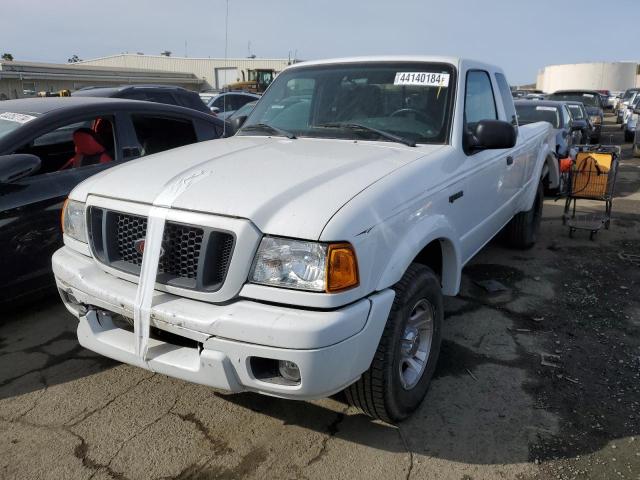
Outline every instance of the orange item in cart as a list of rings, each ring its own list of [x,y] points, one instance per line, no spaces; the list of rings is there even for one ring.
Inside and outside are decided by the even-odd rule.
[[[565,173],[570,171],[573,162],[571,158],[562,158],[564,159],[560,159],[560,172]]]

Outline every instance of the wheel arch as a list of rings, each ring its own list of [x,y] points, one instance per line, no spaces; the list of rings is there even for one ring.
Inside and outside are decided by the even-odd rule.
[[[458,293],[461,277],[461,262],[460,246],[454,231],[443,216],[415,228],[405,238],[403,242],[395,246],[395,250],[386,265],[377,285],[378,290],[390,287],[399,281],[413,262],[428,266],[439,276],[443,295],[454,295]]]
[[[536,163],[531,177],[523,193],[521,207],[518,211],[526,211],[531,209],[535,200],[536,195],[539,182],[543,180],[546,175],[549,179],[549,188],[557,188],[559,185],[559,164],[556,155],[550,147],[548,142],[543,142],[539,150]],[[555,184],[551,179],[556,179]]]

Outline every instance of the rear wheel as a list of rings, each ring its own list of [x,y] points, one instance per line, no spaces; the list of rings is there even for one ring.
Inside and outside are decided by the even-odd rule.
[[[633,131],[625,130],[624,135],[625,142],[633,142],[635,137],[635,131]]]
[[[506,226],[504,230],[504,237],[508,245],[514,248],[525,249],[531,248],[537,240],[541,222],[544,197],[543,181],[540,181],[537,188],[536,195],[533,206],[530,210],[516,214]]]
[[[370,367],[357,382],[347,388],[345,392],[348,402],[370,416],[391,423],[407,418],[419,405],[425,396],[435,369],[440,349],[443,314],[443,303],[440,282],[432,270],[425,266],[413,263],[403,277],[393,288],[396,294],[383,334]]]

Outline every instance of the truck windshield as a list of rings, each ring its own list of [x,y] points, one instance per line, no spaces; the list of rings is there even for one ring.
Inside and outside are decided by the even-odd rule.
[[[548,100],[559,101],[575,101],[580,102],[588,106],[601,108],[601,105],[598,93],[566,92],[559,92],[547,96]]]
[[[408,144],[417,143],[442,144],[448,142],[455,85],[455,70],[452,65],[441,63],[413,62],[367,62],[320,65],[294,68],[285,71],[275,78],[271,86],[260,100],[240,131],[239,135],[274,135],[274,127],[297,137],[331,138],[360,140],[395,141],[401,139]]]
[[[573,119],[579,120],[584,119],[586,118],[580,106],[578,105],[568,105],[571,114]]]
[[[556,107],[550,106],[542,106],[538,105],[534,102],[530,105],[516,105],[519,126],[542,121],[550,122],[554,129],[560,128],[560,123],[561,123],[559,111]]]

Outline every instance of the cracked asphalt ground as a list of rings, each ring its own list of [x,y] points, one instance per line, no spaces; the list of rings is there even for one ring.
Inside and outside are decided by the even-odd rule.
[[[55,297],[3,315],[0,324],[0,479],[194,479],[275,478],[498,479],[640,479],[640,470],[640,224],[640,159],[630,159],[629,145],[625,145],[611,231],[603,231],[591,242],[583,231],[570,240],[560,220],[562,203],[547,198],[540,242],[530,251],[507,250],[494,241],[466,268],[461,296],[448,300],[443,349],[436,376],[424,403],[413,417],[396,427],[372,421],[336,398],[312,402],[293,402],[252,394],[229,395],[108,360],[79,347],[75,338],[75,321]],[[501,282],[507,290],[490,294],[475,282],[491,279]],[[620,131],[610,124],[605,131],[621,141]]]

